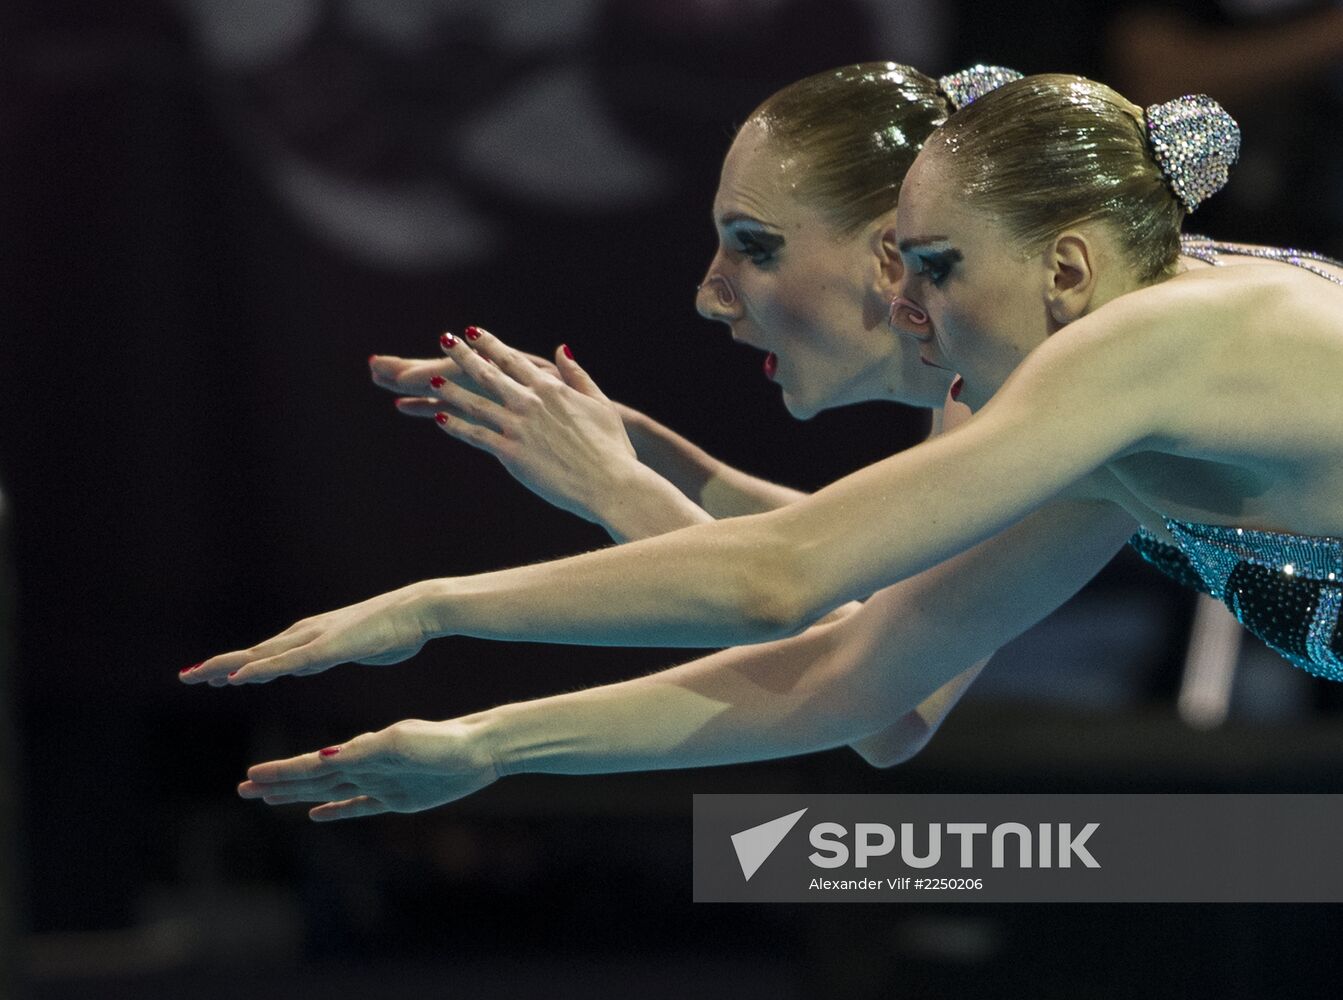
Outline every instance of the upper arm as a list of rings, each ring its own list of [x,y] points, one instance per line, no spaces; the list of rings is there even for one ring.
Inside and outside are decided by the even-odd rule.
[[[883,720],[913,709],[943,685],[1038,622],[1073,595],[1105,565],[1130,537],[1136,522],[1122,507],[1105,500],[1069,500],[1052,502],[996,536],[947,561],[873,595],[861,608],[833,625],[832,643],[837,669],[866,672],[865,697],[881,701]]]
[[[866,468],[771,516],[774,538],[790,558],[779,574],[794,589],[791,596],[798,620],[812,620],[839,603],[865,596],[944,562],[1000,532],[1075,485],[1110,460],[1140,447],[1162,429],[1161,416],[1171,371],[1157,330],[1127,330],[1115,336],[1114,324],[1088,323],[1088,316],[1032,352],[982,410],[953,431]]]

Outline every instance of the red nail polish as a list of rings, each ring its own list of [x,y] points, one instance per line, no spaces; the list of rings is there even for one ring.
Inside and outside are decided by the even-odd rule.
[[[456,343],[456,337],[455,339],[451,333],[443,333],[440,338],[440,343],[443,348],[450,349],[454,347]]]
[[[574,360],[574,356],[573,353],[567,344],[563,344],[561,347],[563,353],[569,360]]]
[[[341,749],[339,746],[334,747],[330,747],[319,750],[319,755],[323,757],[330,757],[339,753]]]
[[[471,341],[477,340],[481,335],[481,331],[477,328],[473,326],[468,326],[464,331],[466,338]]]
[[[181,669],[178,675],[183,675],[192,671],[201,666],[204,660]]]
[[[963,379],[958,375],[950,388],[950,394],[953,400],[958,400],[964,386]]]
[[[441,427],[447,424],[449,418],[447,413],[442,412],[436,412],[434,419]]]
[[[240,672],[241,668],[230,673],[226,676],[230,679],[234,678],[239,672]]]
[[[430,384],[434,389],[440,388],[446,383],[446,379],[439,375],[435,375],[430,380]]]
[[[371,354],[368,358],[368,362],[370,365],[376,360],[377,356],[376,354]]]

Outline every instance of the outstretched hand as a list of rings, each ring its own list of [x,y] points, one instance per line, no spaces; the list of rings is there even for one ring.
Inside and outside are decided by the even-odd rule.
[[[554,364],[513,349],[487,332],[471,326],[462,339],[445,335],[440,342],[448,358],[437,363],[376,357],[369,364],[376,383],[404,395],[398,402],[399,409],[413,415],[433,415],[446,433],[493,455],[518,480],[549,503],[591,521],[604,522],[600,507],[617,493],[639,463],[623,423],[621,411],[575,361],[566,346],[557,350]]]
[[[207,682],[214,686],[267,682],[284,675],[304,676],[319,673],[339,664],[349,662],[378,665],[396,663],[415,655],[434,633],[428,617],[429,602],[422,585],[414,584],[350,606],[302,620],[270,639],[246,649],[221,654],[180,671],[180,680],[193,684]]]
[[[462,720],[435,721],[405,720],[379,731],[361,735],[343,744],[292,758],[254,765],[237,789],[240,796],[274,805],[297,803],[321,803],[308,811],[311,819],[321,821],[354,818],[389,812],[416,812],[454,801],[492,784],[500,774],[482,738],[480,728]]]

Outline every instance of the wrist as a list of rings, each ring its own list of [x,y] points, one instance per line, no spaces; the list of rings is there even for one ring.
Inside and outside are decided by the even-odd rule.
[[[425,641],[458,634],[451,616],[454,605],[452,600],[455,578],[441,578],[417,582],[405,588],[412,608],[412,612]]]
[[[645,511],[661,500],[663,488],[675,489],[652,469],[632,457],[610,467],[593,493],[589,507],[596,522],[609,531],[628,532],[631,513]]]
[[[487,760],[497,778],[528,772],[529,757],[514,725],[516,713],[513,705],[504,705],[477,713],[462,719],[472,730],[474,742],[483,758]]]

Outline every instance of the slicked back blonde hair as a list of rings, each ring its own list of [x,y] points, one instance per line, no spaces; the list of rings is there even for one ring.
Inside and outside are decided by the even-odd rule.
[[[987,94],[950,117],[928,145],[951,154],[944,162],[968,202],[995,215],[1015,238],[1024,254],[1035,253],[1067,228],[1100,220],[1110,224],[1126,257],[1144,283],[1172,274],[1180,251],[1179,235],[1185,212],[1161,174],[1148,146],[1143,111],[1107,86],[1078,76],[1054,74],[1024,77]]]
[[[771,95],[747,120],[761,125],[783,154],[797,156],[800,164],[798,197],[825,212],[841,233],[850,233],[895,208],[905,174],[926,139],[951,111],[935,80],[910,67],[892,62],[853,64],[802,79]]]

